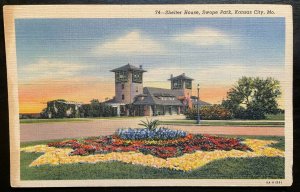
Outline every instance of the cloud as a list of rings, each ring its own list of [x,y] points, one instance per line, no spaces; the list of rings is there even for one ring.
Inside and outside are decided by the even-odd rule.
[[[49,79],[53,80],[66,79],[72,77],[74,77],[84,70],[88,68],[86,67],[88,66],[77,63],[70,63],[62,61],[50,61],[45,59],[41,59],[34,63],[30,64],[22,67],[19,72],[20,78],[22,80],[38,80]]]
[[[231,45],[236,43],[237,39],[232,38],[232,36],[222,31],[215,29],[211,28],[207,28],[201,27],[203,28],[198,28],[191,32],[190,32],[176,36],[174,39],[176,41],[185,43],[192,44],[199,46],[221,45]]]
[[[165,52],[166,51],[164,47],[158,42],[143,34],[139,31],[133,31],[128,33],[123,36],[118,38],[111,41],[108,41],[98,46],[95,51],[97,54],[106,55],[117,55],[115,54],[124,55],[132,55],[141,54],[145,55],[160,54]]]
[[[278,80],[283,83],[285,82],[284,66],[274,66],[265,64],[260,66],[252,66],[240,64],[219,64],[221,65],[191,67],[184,67],[186,66],[178,67],[164,67],[156,68],[145,73],[144,77],[144,81],[153,83],[154,82],[166,82],[170,78],[170,74],[173,74],[175,76],[185,73],[189,77],[193,78],[195,83],[200,83],[201,86],[228,85],[233,85],[237,80],[243,76],[254,77],[272,77]],[[156,77],[154,81],[153,77]]]
[[[190,67],[183,65],[180,67],[175,67],[175,64],[163,67],[156,68],[152,70],[148,69],[148,71],[144,75],[144,86],[167,88],[171,88],[170,83],[167,79],[169,79],[172,73],[175,77],[185,72],[185,75],[194,79],[193,84],[193,95],[197,95],[197,91],[196,86],[199,82],[200,86],[200,98],[205,101],[211,103],[220,103],[222,99],[226,98],[227,91],[243,76],[252,77],[260,77],[264,78],[268,77],[272,77],[280,81],[281,88],[284,88],[287,84],[285,77],[284,66],[274,66],[270,65],[256,66],[252,66],[240,64],[227,64],[223,64],[210,66],[206,66]],[[281,106],[283,106],[283,96],[278,101]]]

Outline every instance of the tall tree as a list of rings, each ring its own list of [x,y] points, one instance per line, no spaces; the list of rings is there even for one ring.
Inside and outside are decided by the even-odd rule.
[[[222,105],[228,109],[230,109],[235,116],[242,115],[238,113],[249,113],[246,115],[249,119],[249,116],[253,116],[253,118],[263,118],[265,114],[270,113],[276,113],[278,110],[278,106],[277,99],[281,94],[279,81],[273,78],[269,77],[265,79],[257,77],[242,77],[233,88],[231,88],[227,94],[226,100],[223,100]]]

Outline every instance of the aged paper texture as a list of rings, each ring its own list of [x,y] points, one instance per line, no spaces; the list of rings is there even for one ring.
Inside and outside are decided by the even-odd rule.
[[[12,187],[65,187],[88,186],[290,186],[292,181],[293,133],[292,98],[292,40],[292,7],[287,5],[224,5],[90,5],[4,6],[9,103],[11,182]]]

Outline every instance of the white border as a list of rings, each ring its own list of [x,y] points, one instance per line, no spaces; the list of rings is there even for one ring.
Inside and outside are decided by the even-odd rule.
[[[4,16],[5,36],[7,63],[9,106],[10,141],[11,173],[11,185],[14,187],[68,187],[91,186],[290,186],[292,182],[293,144],[293,114],[292,97],[293,63],[292,59],[293,53],[293,49],[292,45],[293,41],[292,8],[290,5],[269,5],[265,4],[253,5],[231,5],[227,4],[213,5],[187,5],[182,5],[52,5],[8,6],[4,6]],[[209,18],[246,17],[285,17],[286,24],[285,69],[286,80],[283,84],[285,97],[285,158],[285,174],[286,178],[277,180],[269,179],[128,179],[124,180],[120,179],[90,180],[56,180],[20,181],[20,150],[19,146],[20,142],[19,109],[18,100],[18,82],[16,60],[16,49],[14,20],[18,18],[196,18],[194,17]],[[154,10],[186,10],[184,9],[193,10],[224,10],[228,9],[233,10],[237,9],[242,10],[262,10],[266,12],[272,10],[276,13],[272,15],[250,15],[246,14],[236,15],[166,15],[164,14],[156,15]],[[281,184],[267,184],[266,181],[281,181]]]

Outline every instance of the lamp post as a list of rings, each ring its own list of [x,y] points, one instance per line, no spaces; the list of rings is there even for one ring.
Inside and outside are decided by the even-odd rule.
[[[198,83],[197,88],[197,122],[195,123],[200,124],[200,119],[199,106],[199,93],[200,87]]]

